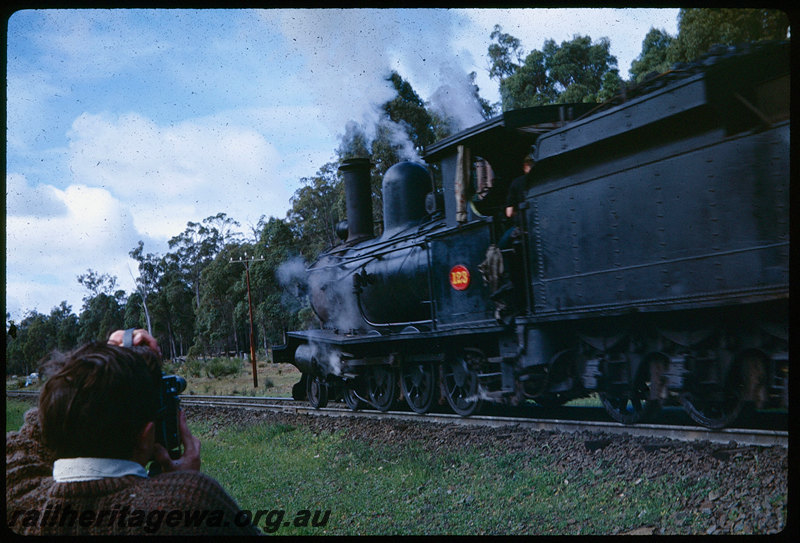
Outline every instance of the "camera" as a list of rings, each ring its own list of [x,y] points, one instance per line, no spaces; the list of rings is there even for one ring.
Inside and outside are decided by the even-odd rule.
[[[159,392],[159,418],[157,422],[156,441],[165,447],[173,459],[179,458],[181,454],[181,438],[178,424],[179,402],[179,395],[186,389],[186,380],[178,375],[162,375]]]
[[[181,437],[178,422],[180,400],[178,395],[186,389],[186,380],[178,375],[162,375],[159,383],[158,398],[159,409],[157,413],[155,441],[165,447],[172,459],[178,459],[181,455]],[[154,475],[161,472],[161,466],[155,461],[150,464],[149,474]]]

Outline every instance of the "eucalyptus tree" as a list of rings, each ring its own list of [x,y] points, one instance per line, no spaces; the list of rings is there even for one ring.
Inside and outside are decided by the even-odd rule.
[[[126,293],[122,290],[117,290],[112,293],[101,292],[85,301],[79,317],[79,335],[78,339],[80,343],[92,341],[105,341],[112,331],[124,328]]]
[[[666,31],[652,28],[644,38],[640,55],[633,61],[630,70],[634,84],[640,82],[652,73],[664,73],[677,63],[691,62],[708,51],[714,44],[729,45],[766,40],[780,40],[788,38],[789,22],[787,14],[781,10],[771,9],[739,8],[688,8],[679,10],[678,21],[678,35],[670,36]]]
[[[631,65],[630,70],[632,82],[637,83],[641,82],[651,73],[662,73],[667,71],[672,63],[668,56],[675,39],[663,30],[651,28],[645,37],[642,44],[642,50],[638,57],[634,59]]]
[[[295,192],[291,200],[291,208],[287,214],[287,220],[298,243],[301,253],[308,258],[337,243],[335,227],[338,222],[344,219],[344,190],[337,171],[339,165],[333,161],[322,166],[314,176],[300,179],[302,186]]]
[[[78,342],[101,341],[106,339],[110,333],[124,326],[124,306],[126,302],[126,293],[122,290],[115,290],[118,278],[105,273],[101,274],[89,268],[86,273],[77,277],[78,282],[86,288],[88,292],[83,299],[83,305],[79,318]]]
[[[297,241],[291,228],[287,221],[271,217],[267,220],[262,219],[260,233],[253,254],[263,259],[251,265],[251,282],[255,319],[265,351],[270,343],[281,342],[283,330],[301,328],[305,327],[302,317],[304,309],[308,307],[303,294],[292,289],[293,279],[304,280],[305,261],[297,247]],[[298,275],[292,278],[293,273]]]
[[[52,329],[55,333],[56,343],[55,347],[59,350],[64,351],[74,348],[78,342],[80,331],[80,323],[77,315],[73,312],[72,308],[66,301],[62,301],[59,305],[52,308],[49,317]]]
[[[610,85],[619,88],[620,79],[617,68],[617,58],[610,53],[610,39],[602,38],[596,43],[588,36],[575,35],[571,41],[564,41],[558,46],[554,40],[547,40],[544,45],[545,64],[549,78],[554,82],[554,87],[559,93],[556,103],[589,102],[603,101],[600,95],[604,90],[607,95]]]
[[[670,45],[668,59],[672,62],[689,62],[708,51],[713,44],[732,45],[747,42],[755,42],[763,40],[787,40],[790,23],[787,13],[778,9],[750,8],[684,8],[679,11],[678,20],[678,34],[674,42]]]
[[[488,49],[489,71],[490,78],[495,79],[502,83],[506,78],[515,74],[522,65],[525,55],[519,39],[507,33],[503,32],[501,25],[495,25],[490,36],[494,43],[491,43]]]
[[[129,304],[133,303],[140,307],[144,314],[144,325],[150,334],[153,335],[152,321],[147,303],[149,297],[156,287],[160,275],[159,258],[155,255],[151,253],[144,254],[144,249],[143,242],[140,240],[135,248],[129,252],[129,256],[137,261],[139,275],[135,279],[135,285],[138,296],[129,298]],[[135,324],[133,315],[128,315],[129,311],[126,307],[126,326],[130,321],[133,325],[141,325],[140,319],[136,319]]]
[[[178,257],[173,253],[167,253],[159,262],[160,273],[157,285],[158,294],[153,305],[154,321],[154,326],[160,337],[164,338],[162,352],[168,350],[174,356],[184,355],[189,346],[193,343],[195,317],[194,294],[190,284],[186,280],[185,276],[181,274]]]
[[[56,333],[48,316],[34,311],[29,311],[20,322],[15,325],[15,332],[14,337],[7,336],[6,351],[6,373],[10,375],[27,375],[37,369],[40,361],[57,346]]]
[[[39,362],[54,350],[65,351],[73,349],[78,343],[80,335],[80,327],[78,318],[66,301],[62,301],[58,306],[53,307],[49,315],[31,311],[26,314],[20,323],[10,322],[9,330],[6,339],[6,374],[28,374],[38,368]]]
[[[240,352],[242,348],[239,337],[241,323],[237,322],[236,315],[237,304],[246,299],[247,294],[241,279],[243,271],[240,265],[232,265],[231,260],[244,256],[242,245],[232,242],[223,247],[216,255],[214,259],[205,266],[201,273],[200,301],[195,314],[195,350],[218,352]]]
[[[130,255],[138,264],[138,275],[135,279],[136,291],[129,298],[125,310],[125,318],[126,326],[145,326],[158,341],[162,348],[162,352],[167,358],[183,355],[192,343],[193,339],[195,304],[190,277],[185,271],[190,267],[181,263],[181,257],[188,253],[182,247],[163,256],[144,252],[143,242],[139,241],[137,247],[130,251]]]
[[[239,226],[238,222],[221,212],[213,216],[209,216],[198,223],[191,221],[187,223],[187,228],[180,234],[172,238],[167,242],[176,257],[181,273],[185,276],[195,295],[195,304],[200,305],[201,275],[203,270],[228,243],[235,241],[239,234],[232,229]]]
[[[557,103],[584,102],[597,102],[608,98],[621,87],[616,58],[610,52],[610,41],[605,37],[594,43],[590,37],[577,35],[571,40],[558,43],[551,39],[545,40],[542,50],[533,50],[524,56],[519,40],[503,32],[497,25],[491,36],[496,41],[489,46],[490,77],[498,80],[503,111]]]

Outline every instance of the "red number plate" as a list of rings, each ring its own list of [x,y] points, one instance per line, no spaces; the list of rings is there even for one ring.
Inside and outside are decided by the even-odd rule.
[[[456,290],[462,291],[468,288],[470,281],[470,276],[469,271],[464,265],[455,265],[450,271],[450,285]]]

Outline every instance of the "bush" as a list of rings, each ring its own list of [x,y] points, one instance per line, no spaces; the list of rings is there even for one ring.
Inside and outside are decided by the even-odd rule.
[[[188,357],[183,365],[183,372],[185,373],[184,377],[194,377],[196,378],[201,376],[201,372],[203,367],[203,363],[200,359],[192,357]]]
[[[228,375],[238,375],[242,370],[242,365],[241,360],[235,358],[231,359],[218,357],[206,362],[204,366],[206,375],[210,378],[217,378]]]

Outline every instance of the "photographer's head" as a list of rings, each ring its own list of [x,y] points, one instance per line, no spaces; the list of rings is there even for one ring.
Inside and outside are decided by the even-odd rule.
[[[58,369],[47,380],[39,395],[39,415],[44,443],[52,449],[59,458],[93,457],[128,459],[135,458],[143,442],[152,441],[152,436],[146,436],[148,424],[156,419],[158,408],[158,389],[160,377],[160,359],[153,351],[145,347],[125,348],[103,343],[91,343],[69,353],[54,356],[48,365]]]

